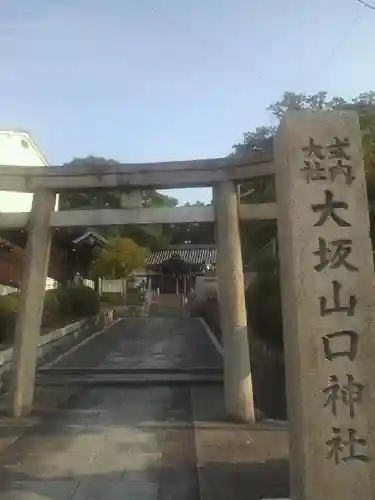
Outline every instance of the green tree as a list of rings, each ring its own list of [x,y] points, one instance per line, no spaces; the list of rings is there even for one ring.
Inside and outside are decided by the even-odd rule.
[[[146,257],[148,252],[146,249],[139,246],[130,238],[113,237],[108,240],[104,247],[96,249],[93,260],[91,263],[90,269],[93,276],[108,279],[125,279],[129,277],[134,270],[144,267]]]
[[[121,189],[88,189],[79,193],[77,190],[67,190],[60,193],[59,200],[59,210],[86,209],[98,209],[109,208],[116,209],[121,207]],[[153,251],[167,244],[170,238],[166,235],[145,230],[143,227],[135,225],[125,225],[118,228],[105,228],[101,227],[96,230],[107,239],[115,237],[129,238],[135,241],[139,246],[149,248]],[[150,208],[173,207],[178,205],[177,199],[158,192],[154,190],[142,190],[142,208]],[[96,166],[104,169],[115,164],[120,164],[116,160],[97,157],[89,156],[85,158],[78,158],[64,165],[63,168],[70,169],[78,168],[86,164]]]
[[[169,225],[164,228],[163,239],[163,245],[182,245],[186,244],[201,245],[214,244],[214,226],[210,223],[193,223],[173,224]],[[201,207],[208,206],[210,205],[203,202],[197,201],[193,203],[187,202],[183,205],[186,207]]]
[[[178,205],[178,201],[176,198],[165,195],[154,190],[147,190],[149,191],[144,191],[142,196],[143,200],[143,206],[146,208],[176,207]]]
[[[282,99],[272,104],[267,108],[277,119],[281,119],[285,111],[290,110],[352,110],[358,113],[360,126],[362,133],[362,138],[364,154],[364,161],[368,184],[370,185],[371,192],[375,191],[374,185],[375,183],[375,91],[370,91],[359,94],[358,96],[348,101],[341,97],[334,96],[330,99],[327,98],[328,93],[323,91],[313,94],[309,94],[289,92],[285,92]],[[257,128],[252,132],[248,132],[244,134],[243,141],[233,146],[233,155],[240,155],[250,151],[263,150],[272,154],[273,152],[273,137],[276,130],[275,126],[263,126]],[[261,183],[254,182],[242,187],[244,193],[256,199],[265,189],[265,185],[268,184],[268,193],[272,191],[269,187],[270,182],[263,179]]]
[[[257,266],[258,275],[247,292],[247,307],[250,320],[257,332],[269,341],[277,345],[282,345],[281,299],[279,289],[280,281],[278,269],[277,242],[277,228],[275,223],[270,221],[261,221],[258,225],[253,223],[241,232],[244,255],[244,260],[249,259],[249,254]],[[320,92],[312,94],[285,92],[282,98],[268,108],[276,119],[280,120],[286,110],[352,110],[358,113],[362,139],[369,202],[371,226],[371,234],[374,246],[375,240],[375,91],[368,91],[348,101],[341,97],[336,96],[329,99],[327,92]],[[244,133],[243,142],[233,145],[233,155],[242,155],[249,151],[263,150],[273,155],[273,137],[277,127],[271,126],[258,127],[255,131]],[[271,202],[276,200],[276,195],[273,177],[264,177],[250,182],[240,186],[240,196],[242,202],[252,203]]]
[[[165,231],[165,237],[169,245],[179,245],[188,244],[199,245],[214,244],[214,225],[211,223],[185,223],[183,224],[170,225]]]
[[[59,197],[59,210],[80,209],[111,208],[120,208],[121,189],[113,189],[93,188],[80,192],[73,190],[67,190],[62,192]],[[172,197],[165,195],[154,190],[142,190],[142,207],[174,207],[178,205],[178,200]],[[70,169],[76,169],[84,165],[96,166],[103,170],[113,165],[120,163],[112,159],[108,159],[91,156],[83,158],[77,158],[66,164],[61,168]]]
[[[186,207],[188,207],[201,206],[199,207],[205,206],[209,206],[207,205],[203,202],[199,201],[197,201],[193,203],[189,202],[187,202],[183,205]]]
[[[286,110],[352,110],[358,113],[362,137],[367,185],[370,209],[370,218],[375,229],[375,91],[365,92],[350,100],[335,96],[329,99],[327,92],[322,91],[314,94],[310,94],[290,92],[285,92],[280,100],[272,104],[267,108],[276,119],[280,120]],[[242,155],[250,151],[262,150],[273,155],[273,137],[277,127],[273,126],[264,126],[256,128],[253,132],[244,133],[243,142],[233,145],[233,155]],[[269,176],[263,178],[255,179],[250,182],[240,186],[240,197],[242,203],[253,203],[272,202],[276,201],[275,185],[273,177]],[[258,238],[258,229],[254,227],[253,234],[248,235],[255,243]],[[375,230],[371,231],[373,242],[375,244]],[[264,223],[261,228],[264,234]],[[271,238],[277,237],[275,232]],[[251,247],[248,241],[246,247]]]

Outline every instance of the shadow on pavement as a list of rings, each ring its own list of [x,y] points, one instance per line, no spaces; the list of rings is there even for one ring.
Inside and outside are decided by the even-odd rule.
[[[121,463],[113,472],[103,473],[70,473],[63,475],[54,475],[50,473],[37,475],[8,470],[4,473],[3,469],[0,465],[0,475],[1,485],[0,498],[7,500],[33,498],[32,494],[44,500],[119,500],[135,498],[139,500],[254,500],[284,498],[289,498],[288,471],[288,460],[270,460],[264,463],[242,464],[208,464],[199,470],[199,479],[196,470],[193,466],[181,468],[169,465],[151,465],[146,469],[121,470]],[[95,469],[95,460],[91,463]],[[136,496],[125,496],[131,494]]]
[[[202,500],[252,500],[289,498],[289,465],[287,459],[270,459],[263,463],[236,464],[224,463],[207,464],[199,470],[199,476]]]
[[[0,417],[0,500],[133,500],[259,500],[263,498],[282,498],[288,496],[288,466],[285,430],[275,434],[275,428],[240,427],[224,421],[222,387],[174,387],[149,385],[142,388],[116,387],[76,387],[66,392],[53,387],[37,388],[37,400],[43,408],[22,421]],[[117,368],[147,367],[160,368],[191,366],[220,367],[222,361],[199,323],[157,319],[120,322],[58,364],[62,366]]]

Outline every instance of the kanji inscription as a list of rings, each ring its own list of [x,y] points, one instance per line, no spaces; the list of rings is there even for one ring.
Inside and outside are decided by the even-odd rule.
[[[358,349],[359,340],[359,336],[356,332],[349,330],[341,330],[325,335],[322,339],[325,358],[330,361],[333,361],[335,358],[344,357],[348,358],[349,361],[354,361],[357,355]]]
[[[304,165],[301,169],[301,172],[304,173],[307,183],[312,181],[327,180],[334,182],[337,176],[342,175],[344,176],[347,184],[350,186],[355,179],[353,172],[353,166],[351,162],[351,156],[348,152],[351,145],[348,138],[341,139],[335,135],[331,144],[324,145],[318,144],[310,137],[308,145],[302,148],[304,156]]]
[[[347,152],[350,147],[350,142],[348,138],[341,140],[336,136],[332,144],[327,145],[327,149],[329,153],[328,158],[331,160],[336,160],[336,163],[330,165],[329,167],[330,177],[332,182],[335,181],[336,177],[341,174],[345,176],[346,182],[350,186],[355,178],[353,174],[353,169],[352,164],[348,162],[352,158]]]
[[[330,407],[333,415],[337,417],[338,404],[341,402],[349,408],[350,417],[354,419],[356,405],[361,403],[364,386],[360,383],[355,381],[353,375],[347,373],[347,383],[340,385],[337,375],[330,375],[330,384],[321,391],[328,397],[323,407]]]
[[[337,269],[343,267],[350,271],[358,271],[358,267],[349,262],[348,258],[352,251],[352,239],[339,239],[328,242],[323,238],[319,236],[318,241],[318,249],[313,254],[319,257],[319,263],[314,267],[316,271],[320,272],[326,268]]]
[[[366,445],[366,439],[358,437],[355,429],[351,428],[347,429],[347,437],[343,439],[342,434],[342,429],[333,426],[332,431],[332,438],[327,441],[326,444],[329,449],[326,459],[332,459],[336,465],[343,463],[354,461],[369,462],[369,457],[364,452],[364,448]]]
[[[304,155],[304,166],[300,169],[306,176],[307,183],[318,180],[334,183],[339,176],[344,176],[346,184],[350,186],[355,179],[350,152],[350,140],[346,137],[342,139],[335,136],[331,142],[324,145],[311,138],[306,146],[302,148]],[[335,273],[338,269],[350,273],[359,271],[358,265],[351,258],[354,243],[347,232],[341,236],[339,232],[329,239],[317,234],[317,249],[312,253],[317,260],[313,269],[320,274],[323,270]],[[357,406],[362,403],[364,387],[348,370],[345,381],[339,380],[339,375],[333,374],[329,377],[329,384],[321,390],[325,398],[322,407],[330,409],[333,417],[339,418],[342,407],[347,408],[351,419],[355,418]],[[345,359],[350,362],[354,362],[357,356],[359,345],[359,336],[357,332],[346,328],[333,332],[328,332],[322,338],[324,357],[329,362],[334,363],[336,359]],[[358,438],[355,429],[349,429],[347,438],[343,439],[339,425],[333,425],[333,437],[325,443],[330,448],[326,458],[332,459],[336,465],[353,460],[368,462],[368,457],[362,452],[358,452],[356,448],[366,446],[366,441],[362,438]],[[320,316],[324,318],[334,313],[349,317],[355,316],[358,300],[355,294],[345,292],[345,286],[332,273],[332,299],[321,295],[318,299]],[[323,227],[329,221],[333,221],[338,229],[352,227],[345,215],[350,208],[345,199],[336,199],[332,189],[324,189],[324,202],[312,204],[310,209],[319,216],[313,227]]]
[[[341,201],[334,201],[333,193],[329,190],[325,190],[325,203],[321,204],[316,204],[312,205],[312,210],[316,213],[321,213],[320,217],[313,227],[323,226],[330,217],[338,226],[343,227],[349,227],[352,225],[346,221],[340,216],[336,212],[337,209],[348,209],[348,203]]]
[[[366,189],[365,167],[369,168],[368,147],[371,134],[371,117],[349,111],[310,111],[285,112],[274,141],[278,242],[285,350],[285,363],[291,443],[290,452],[290,498],[308,500],[375,500],[375,320],[375,283],[372,216],[368,201],[373,191]]]
[[[346,305],[341,304],[340,297],[340,293],[342,286],[337,280],[332,282],[333,288],[333,306],[328,308],[327,304],[328,302],[326,297],[319,297],[320,307],[320,315],[324,317],[329,314],[337,312],[343,312],[347,314],[347,316],[354,316],[357,303],[357,299],[355,295],[350,295],[349,298],[348,304]]]

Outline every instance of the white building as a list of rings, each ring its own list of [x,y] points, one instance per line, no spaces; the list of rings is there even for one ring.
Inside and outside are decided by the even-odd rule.
[[[0,165],[8,166],[10,169],[14,166],[48,166],[47,161],[27,131],[3,130],[0,130]],[[20,193],[0,191],[0,212],[26,212],[30,211],[32,202],[32,194],[26,193]]]
[[[33,140],[28,132],[21,130],[12,130],[0,129],[0,165],[6,166],[10,169],[14,166],[26,166],[48,167],[48,162]],[[0,191],[0,212],[6,213],[15,212],[29,212],[32,204],[33,195],[29,193],[20,193],[4,191]],[[13,290],[8,287],[2,287],[0,284],[0,294],[7,293]],[[47,277],[47,282],[46,286],[49,288],[54,286],[54,281]]]

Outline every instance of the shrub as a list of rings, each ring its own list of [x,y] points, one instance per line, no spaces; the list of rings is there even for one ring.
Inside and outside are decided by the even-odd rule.
[[[79,286],[71,286],[69,287],[62,287],[52,290],[48,290],[45,294],[42,323],[43,327],[49,329],[71,320],[79,319],[84,317],[96,315],[100,309],[99,295],[89,287]]]
[[[140,305],[142,302],[142,295],[139,289],[128,289],[127,291],[126,300],[126,304],[129,305]]]
[[[70,321],[96,315],[100,310],[100,300],[99,296],[95,291],[88,287],[80,286],[73,286],[71,287],[54,289],[46,291],[43,308],[42,325],[47,330],[52,329]],[[19,293],[14,293],[4,296],[0,296],[0,343],[12,342],[13,338],[19,295]]]
[[[0,296],[0,343],[6,343],[11,341],[13,337],[14,330],[16,318],[17,309],[19,294],[17,293],[13,293],[5,296]]]
[[[64,317],[68,317],[74,319],[97,315],[100,310],[100,297],[94,290],[89,287],[83,286],[71,286],[69,287],[60,289],[60,310]]]
[[[48,290],[45,293],[43,310],[42,323],[43,327],[48,329],[48,328],[56,326],[63,318],[61,307],[62,297],[63,296],[62,289],[58,289]]]
[[[246,305],[248,316],[248,322],[255,334],[262,338],[269,344],[279,347],[283,347],[282,317],[280,283],[278,273],[260,273],[253,281],[250,285],[246,293]]]
[[[123,296],[119,293],[113,292],[103,292],[100,298],[101,302],[105,303],[109,305],[116,306],[124,305],[124,300]]]

